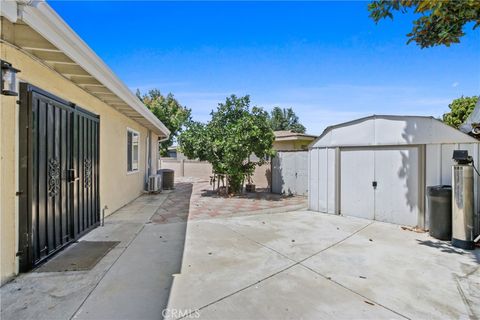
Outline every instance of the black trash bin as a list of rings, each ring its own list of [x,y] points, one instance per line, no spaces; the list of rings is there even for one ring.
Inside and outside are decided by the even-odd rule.
[[[162,169],[162,188],[165,190],[173,190],[174,188],[174,170],[170,169]]]
[[[452,234],[452,190],[451,186],[443,185],[438,186],[433,186],[427,187],[428,205],[429,229],[429,234],[433,237],[442,240],[451,240]]]

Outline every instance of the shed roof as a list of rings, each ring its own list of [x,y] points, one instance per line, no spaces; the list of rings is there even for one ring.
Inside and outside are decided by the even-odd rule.
[[[479,143],[479,141],[455,129],[432,117],[417,116],[375,115],[327,127],[324,131],[315,141],[310,144],[310,148],[326,147],[369,146],[410,145],[444,143]]]

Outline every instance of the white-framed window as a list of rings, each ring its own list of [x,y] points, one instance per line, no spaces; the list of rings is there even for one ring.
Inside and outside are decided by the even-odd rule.
[[[139,169],[139,148],[140,136],[138,132],[132,129],[127,128],[127,172],[130,173],[137,172]]]

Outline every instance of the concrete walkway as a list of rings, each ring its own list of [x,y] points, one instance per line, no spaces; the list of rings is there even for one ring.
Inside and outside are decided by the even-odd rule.
[[[175,195],[174,191],[155,195],[144,195],[105,219],[105,226],[96,228],[80,240],[101,241],[121,241],[118,245],[105,256],[92,270],[84,271],[38,273],[34,271],[20,276],[0,289],[1,299],[1,319],[157,319],[161,319],[161,314],[167,303],[173,275],[180,270],[185,234],[186,222],[170,221],[166,223],[158,210]],[[152,222],[151,216],[155,217],[163,223]],[[188,215],[188,202],[183,215]],[[74,244],[65,250],[73,249]]]
[[[425,233],[416,233],[391,224],[304,211],[283,213],[251,215],[238,217],[229,217],[189,221],[181,273],[175,276],[168,306],[168,318],[233,319],[388,319],[394,318],[423,319],[467,318],[476,319],[480,318],[480,250],[469,252],[452,248],[448,243],[432,239]]]

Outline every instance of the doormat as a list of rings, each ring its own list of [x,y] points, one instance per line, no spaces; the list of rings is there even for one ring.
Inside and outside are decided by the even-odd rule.
[[[81,241],[76,244],[62,252],[61,252],[55,257],[36,269],[35,272],[53,272],[76,271],[81,271],[90,270],[112,249],[121,242],[117,241]]]

